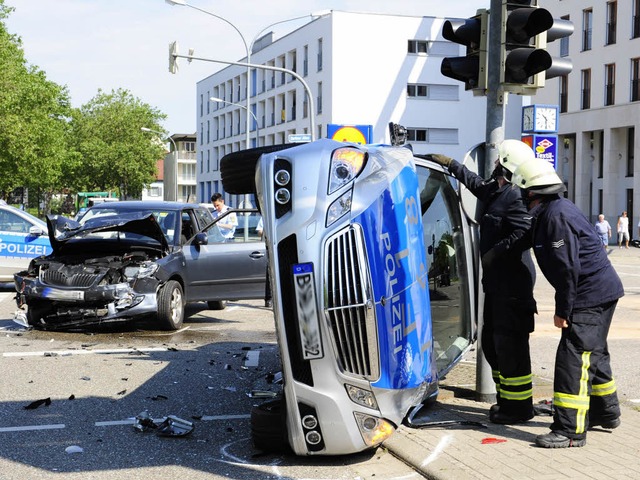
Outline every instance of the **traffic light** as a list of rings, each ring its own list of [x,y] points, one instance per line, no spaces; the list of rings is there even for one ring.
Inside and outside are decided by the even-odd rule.
[[[448,20],[443,23],[442,36],[447,40],[466,46],[466,55],[462,57],[447,57],[442,60],[441,71],[443,75],[465,83],[465,90],[472,90],[483,96],[487,81],[487,45],[488,23],[488,11],[484,9],[479,9],[474,17],[458,20]]]
[[[546,49],[548,42],[571,35],[573,31],[573,25],[569,20],[554,19],[549,10],[537,7],[537,0],[503,0],[502,7],[501,48],[500,56],[501,60],[501,86],[504,91],[520,94],[530,95],[535,94],[536,90],[544,86],[545,79],[567,74],[572,70],[572,61],[558,58],[552,58]]]
[[[169,72],[173,74],[177,73],[178,69],[177,55],[178,53],[178,45],[177,40],[169,44]]]

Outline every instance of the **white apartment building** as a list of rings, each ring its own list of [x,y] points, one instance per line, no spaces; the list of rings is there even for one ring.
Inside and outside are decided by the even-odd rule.
[[[553,56],[570,56],[574,70],[565,77],[548,80],[546,86],[536,95],[533,103],[560,105],[558,170],[568,187],[569,196],[594,223],[599,213],[603,213],[614,227],[618,217],[624,209],[630,218],[630,232],[633,239],[638,237],[638,222],[640,215],[640,0],[597,1],[593,0],[540,0],[540,6],[549,10],[555,18],[566,18],[574,22],[575,32],[567,40],[549,43],[548,50]]]
[[[462,83],[443,76],[439,70],[444,56],[465,56],[465,47],[444,40],[441,34],[444,18],[333,11],[327,15],[316,19],[275,41],[269,33],[254,45],[250,63],[285,68],[302,76],[312,93],[313,112],[302,83],[289,74],[254,68],[250,73],[251,147],[287,143],[289,134],[311,133],[312,115],[316,138],[327,137],[328,124],[372,126],[371,143],[389,143],[388,122],[399,123],[408,129],[409,139],[416,153],[443,153],[460,160],[471,147],[485,140],[486,98],[465,91]],[[240,66],[229,66],[197,83],[197,201],[208,201],[213,192],[223,192],[219,169],[220,159],[226,154],[246,147],[246,96],[247,68]],[[511,94],[507,109],[505,138],[519,138],[521,97]],[[237,205],[241,199],[225,195],[226,204]],[[215,103],[208,100],[212,97],[224,100]]]
[[[197,183],[196,168],[196,135],[176,133],[170,136],[170,150],[166,155],[164,160],[163,177],[163,196],[165,201],[196,202],[196,187]]]

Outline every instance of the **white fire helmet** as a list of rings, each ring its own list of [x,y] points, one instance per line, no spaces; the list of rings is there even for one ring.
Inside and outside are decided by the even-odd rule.
[[[510,181],[513,174],[518,166],[530,160],[535,159],[534,153],[530,146],[520,140],[508,139],[500,143],[498,148],[499,152],[499,163],[506,171],[505,178]]]
[[[554,167],[548,161],[535,158],[534,159],[524,163],[517,167],[513,174],[512,183],[523,189],[539,194],[552,194],[565,192],[566,188],[562,180],[557,173]]]

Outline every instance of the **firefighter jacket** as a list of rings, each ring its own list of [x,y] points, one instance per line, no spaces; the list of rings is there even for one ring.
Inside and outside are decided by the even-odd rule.
[[[498,182],[493,179],[487,181],[453,159],[449,171],[477,197],[483,204],[479,221],[480,227],[480,251],[483,262],[483,275],[482,282],[485,293],[496,294],[509,299],[517,300],[519,306],[531,312],[536,312],[533,290],[535,281],[535,270],[529,248],[529,238],[531,223],[531,216],[523,203],[521,190],[509,184],[500,187]]]
[[[569,319],[573,309],[597,306],[618,299],[624,295],[623,284],[610,262],[594,227],[574,203],[556,194],[544,196],[542,202],[530,210],[533,217],[533,250],[541,270],[555,290],[555,315],[565,319]]]

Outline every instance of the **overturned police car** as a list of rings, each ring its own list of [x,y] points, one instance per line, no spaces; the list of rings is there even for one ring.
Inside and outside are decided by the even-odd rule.
[[[455,365],[476,338],[477,277],[474,222],[464,213],[454,180],[439,165],[414,156],[411,150],[405,147],[360,145],[324,139],[307,144],[265,147],[228,154],[222,159],[221,170],[225,190],[230,193],[256,193],[264,219],[274,303],[274,313],[283,374],[282,397],[252,410],[252,434],[255,447],[267,450],[288,446],[298,455],[329,455],[355,453],[379,445],[396,430],[411,410],[436,399],[439,378]]]

